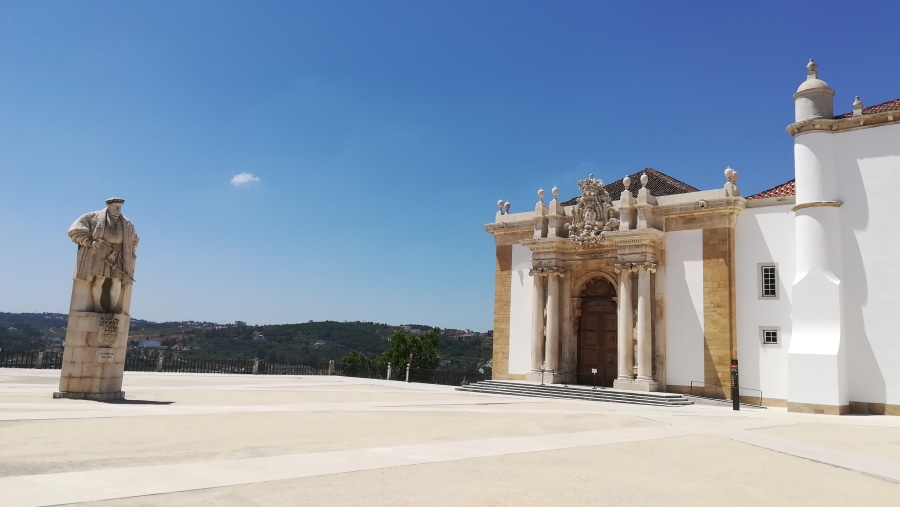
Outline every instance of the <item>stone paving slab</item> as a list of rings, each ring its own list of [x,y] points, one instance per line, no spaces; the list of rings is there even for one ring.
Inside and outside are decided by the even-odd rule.
[[[711,436],[689,436],[677,438],[468,459],[252,484],[83,504],[100,507],[148,507],[152,506],[237,505],[260,507],[271,505],[376,505],[390,507],[415,505],[452,506],[584,506],[588,505],[637,506],[795,506],[799,505],[842,506],[852,505],[895,506],[898,485],[866,476]]]
[[[751,505],[894,505],[900,496],[900,418],[883,416],[841,417],[789,413],[777,409],[735,412],[714,405],[666,408],[594,402],[458,393],[452,387],[336,377],[213,375],[126,373],[125,388],[128,404],[51,399],[60,372],[49,370],[0,370],[0,505],[6,507],[68,504],[105,505],[467,505],[687,505],[710,504]]]

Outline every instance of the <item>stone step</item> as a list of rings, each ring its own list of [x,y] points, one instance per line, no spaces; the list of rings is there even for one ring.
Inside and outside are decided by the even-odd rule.
[[[628,396],[611,396],[607,394],[585,394],[577,391],[570,393],[542,392],[539,390],[517,390],[482,387],[476,388],[458,388],[459,390],[489,394],[513,396],[525,396],[549,398],[564,399],[580,399],[590,401],[598,401],[635,404],[659,406],[676,406],[691,405],[690,400],[659,399]]]
[[[583,385],[545,384],[540,384],[529,382],[494,380],[487,380],[477,383],[477,385],[503,386],[511,388],[537,388],[554,391],[568,392],[573,390],[589,392],[598,392],[628,395],[640,397],[681,399],[685,398],[685,395],[674,393],[640,391],[626,390],[603,387],[592,388],[591,386]]]
[[[497,381],[484,381],[456,388],[461,391],[511,396],[526,396],[548,398],[575,399],[659,406],[677,406],[692,405],[691,400],[681,394],[667,393],[652,393],[633,391],[616,390],[607,388],[592,389],[580,386],[541,385],[521,382]]]

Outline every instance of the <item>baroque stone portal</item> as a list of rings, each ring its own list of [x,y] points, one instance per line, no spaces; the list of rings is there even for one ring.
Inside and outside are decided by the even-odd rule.
[[[135,252],[139,239],[130,220],[120,214],[124,199],[109,198],[105,209],[84,214],[75,221],[68,230],[68,237],[78,245],[59,390],[53,397],[104,400],[123,398],[125,394],[121,390],[129,325],[131,292],[134,281]]]

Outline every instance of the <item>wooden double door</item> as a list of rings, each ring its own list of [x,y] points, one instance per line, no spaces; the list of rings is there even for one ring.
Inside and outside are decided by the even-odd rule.
[[[578,338],[577,361],[577,382],[581,384],[611,387],[618,373],[617,360],[617,310],[612,298],[585,298],[582,302]],[[592,373],[594,369],[598,370],[596,374]]]

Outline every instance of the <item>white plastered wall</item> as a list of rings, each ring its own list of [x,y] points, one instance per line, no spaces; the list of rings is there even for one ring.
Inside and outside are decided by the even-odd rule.
[[[738,354],[742,387],[760,389],[765,398],[788,399],[788,352],[791,334],[791,289],[795,273],[794,216],[790,204],[747,208],[740,215],[735,235],[735,284]],[[777,277],[777,298],[760,299],[760,264],[775,264]],[[779,329],[779,344],[764,345],[760,332],[761,327]],[[758,396],[755,392],[742,390],[741,396]]]
[[[895,124],[841,133],[833,135],[839,176],[838,195],[843,204],[840,209],[842,217],[842,247],[844,334],[846,340],[850,401],[857,401],[900,405],[900,335],[896,317],[900,303],[900,271],[896,259],[900,251],[900,213],[897,206],[897,194],[900,187],[900,125]]]
[[[691,381],[704,381],[704,365],[703,254],[703,230],[698,230],[670,232],[666,234],[665,284],[666,304],[666,381],[669,386],[690,386]]]
[[[520,245],[512,245],[512,254],[510,300],[510,321],[509,358],[508,373],[513,374],[526,374],[530,369],[530,344],[532,332],[532,307],[534,278],[528,274],[532,266],[532,253],[527,247]]]

